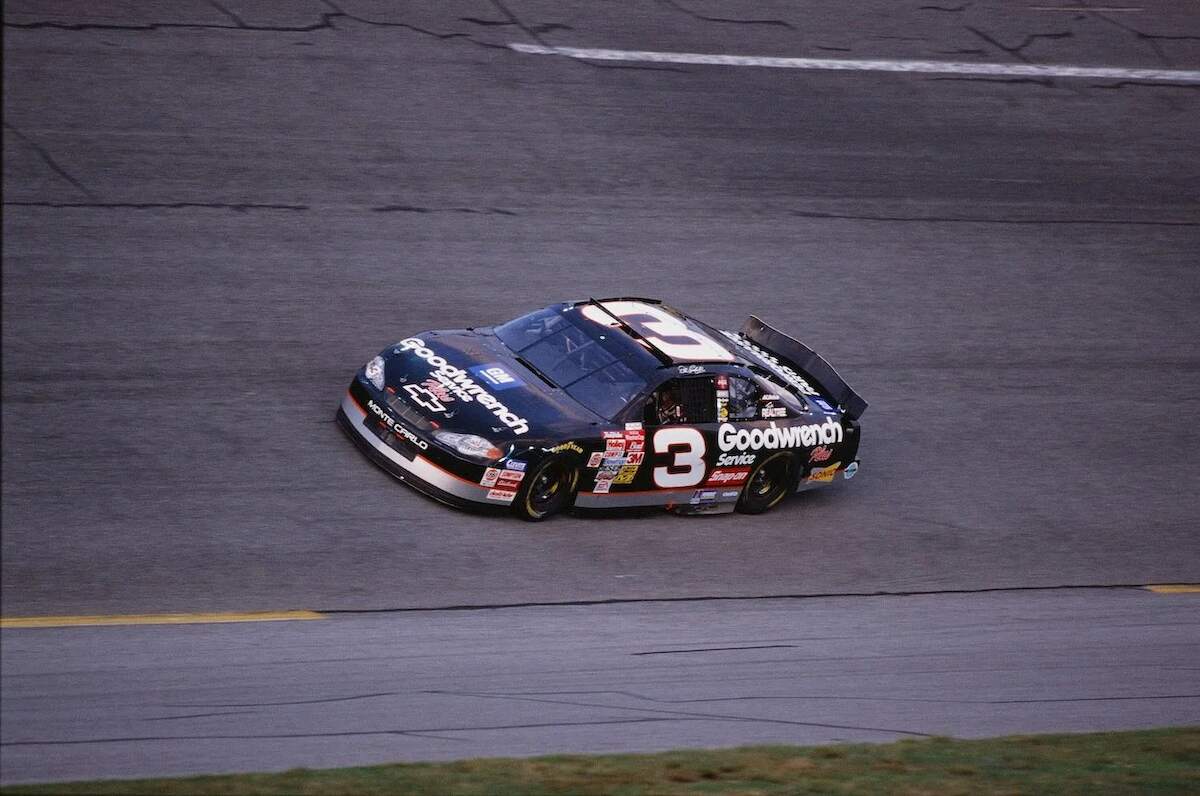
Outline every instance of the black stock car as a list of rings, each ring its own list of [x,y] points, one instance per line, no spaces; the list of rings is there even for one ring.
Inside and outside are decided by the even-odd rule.
[[[713,329],[654,299],[614,298],[552,305],[493,328],[432,331],[406,338],[371,360],[355,377],[336,414],[340,425],[365,453],[388,472],[430,496],[456,506],[507,506],[524,519],[540,520],[568,507],[664,506],[680,513],[764,512],[794,491],[853,477],[858,468],[859,422],[866,404],[825,361],[807,347],[751,316],[738,333]]]

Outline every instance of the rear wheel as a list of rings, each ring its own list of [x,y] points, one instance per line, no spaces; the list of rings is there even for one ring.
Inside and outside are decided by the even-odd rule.
[[[573,499],[578,478],[578,471],[571,461],[564,457],[556,456],[544,460],[528,474],[512,505],[514,513],[523,519],[530,521],[541,521],[568,507]]]
[[[794,486],[795,474],[794,458],[790,452],[780,451],[769,456],[759,463],[751,473],[735,508],[740,512],[750,514],[760,514],[772,508],[784,498]]]

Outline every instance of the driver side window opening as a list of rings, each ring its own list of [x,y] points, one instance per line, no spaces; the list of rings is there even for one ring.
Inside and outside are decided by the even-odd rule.
[[[654,425],[700,424],[717,422],[716,390],[712,375],[702,377],[670,380],[658,388],[646,404],[644,414],[646,423]]]

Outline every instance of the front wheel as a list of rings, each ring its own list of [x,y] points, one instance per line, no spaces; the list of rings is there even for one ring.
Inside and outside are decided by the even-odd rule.
[[[517,516],[528,521],[541,521],[568,507],[572,501],[578,478],[578,470],[566,457],[556,456],[544,460],[528,474],[512,505],[512,509]]]
[[[780,451],[768,456],[756,466],[750,475],[736,506],[737,511],[748,514],[760,514],[772,508],[784,498],[794,485],[795,476],[793,455],[785,451]]]

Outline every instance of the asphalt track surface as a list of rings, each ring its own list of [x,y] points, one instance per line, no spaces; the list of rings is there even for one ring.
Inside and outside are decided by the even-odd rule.
[[[352,615],[292,624],[236,624],[22,631],[3,644],[5,732],[1,747],[7,781],[141,776],[566,752],[609,752],[769,743],[879,742],[939,735],[974,737],[1017,733],[1088,731],[1196,723],[1200,715],[1200,663],[1196,659],[1198,594],[1166,595],[1126,589],[881,598],[832,598],[633,604]]]
[[[948,3],[789,4],[635,3],[620,8],[588,3],[195,3],[4,4],[2,609],[5,616],[309,609],[325,611],[629,600],[939,591],[1200,581],[1200,356],[1200,98],[1195,84],[1116,79],[997,77],[588,61],[513,51],[512,44],[694,53],[1198,70],[1200,15],[1192,5],[1158,1],[1102,11]],[[735,326],[752,312],[820,350],[867,399],[860,477],[835,489],[799,496],[763,518],[588,517],[534,525],[455,512],[414,494],[368,464],[340,434],[331,416],[353,370],[382,347],[416,330],[492,323],[549,302],[590,295],[656,295],[716,325]],[[114,654],[101,631],[51,630],[90,634],[98,660]]]

